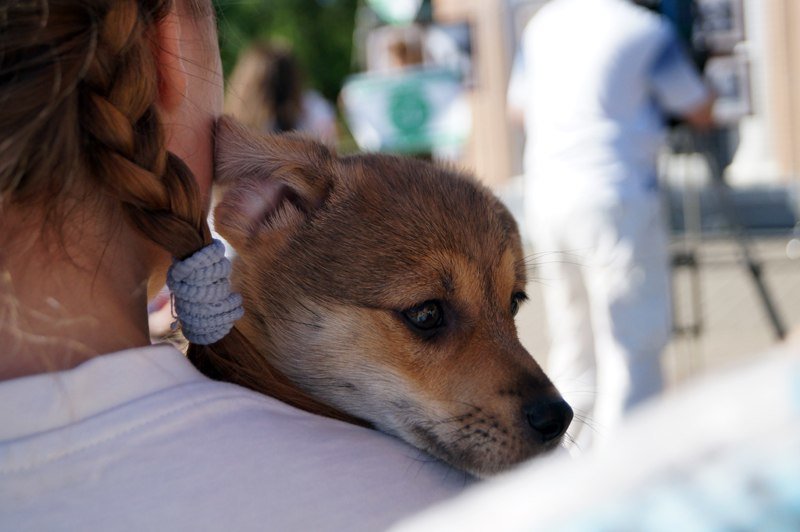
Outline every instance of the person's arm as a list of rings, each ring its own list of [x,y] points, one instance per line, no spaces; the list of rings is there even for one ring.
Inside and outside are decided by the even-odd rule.
[[[712,126],[714,122],[712,113],[715,97],[713,92],[706,83],[686,52],[678,36],[667,22],[661,29],[662,43],[650,70],[651,85],[656,101],[666,114],[680,117],[697,128],[707,128]]]
[[[689,124],[699,129],[709,129],[714,125],[713,110],[715,99],[713,92],[710,92],[708,98],[697,107],[686,112],[682,116]]]

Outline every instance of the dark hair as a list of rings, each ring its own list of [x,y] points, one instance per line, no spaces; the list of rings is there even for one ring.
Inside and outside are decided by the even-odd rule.
[[[302,111],[303,85],[301,70],[296,58],[288,47],[277,43],[257,42],[248,47],[241,55],[230,77],[226,97],[226,112],[245,124],[260,131],[277,132],[291,131],[298,127]]]

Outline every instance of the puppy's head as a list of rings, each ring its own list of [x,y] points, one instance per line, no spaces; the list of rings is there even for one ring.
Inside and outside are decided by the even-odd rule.
[[[337,158],[321,145],[292,136],[259,137],[224,118],[218,128],[217,173],[222,192],[215,213],[216,228],[237,250],[233,282],[244,297],[246,312],[238,327],[270,362],[310,395],[397,436],[459,468],[478,475],[489,475],[558,445],[571,420],[572,411],[518,340],[513,316],[525,297],[526,277],[519,235],[512,216],[488,191],[468,178],[421,161],[376,155]]]

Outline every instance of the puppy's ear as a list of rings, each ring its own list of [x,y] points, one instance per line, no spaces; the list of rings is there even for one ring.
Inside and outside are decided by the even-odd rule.
[[[222,117],[217,124],[215,157],[216,179],[219,200],[214,212],[215,229],[240,253],[254,243],[269,239],[271,246],[277,246],[302,224],[322,205],[330,193],[336,162],[335,156],[322,144],[295,135],[263,135],[250,130],[228,117]]]

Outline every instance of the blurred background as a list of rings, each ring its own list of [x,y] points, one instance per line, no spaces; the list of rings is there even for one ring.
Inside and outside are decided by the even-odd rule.
[[[670,219],[675,330],[664,360],[672,383],[752,356],[800,329],[800,105],[800,3],[795,0],[697,0],[691,12],[668,13],[718,96],[713,113],[719,127],[710,140],[699,146],[675,129],[660,161],[661,190]],[[229,83],[226,106],[243,106],[246,82],[233,83],[237,62],[257,42],[291,56],[294,87],[273,89],[279,100],[294,92],[306,96],[294,103],[296,121],[268,130],[305,129],[337,147],[339,152],[382,151],[451,162],[473,173],[500,196],[521,221],[524,215],[521,178],[524,132],[507,119],[506,94],[513,61],[524,26],[547,0],[218,0],[217,6],[223,62]],[[544,312],[534,269],[529,293],[532,299],[519,314],[520,336],[536,358],[545,357],[548,345]],[[681,2],[652,2],[655,10],[660,4],[680,6]]]

